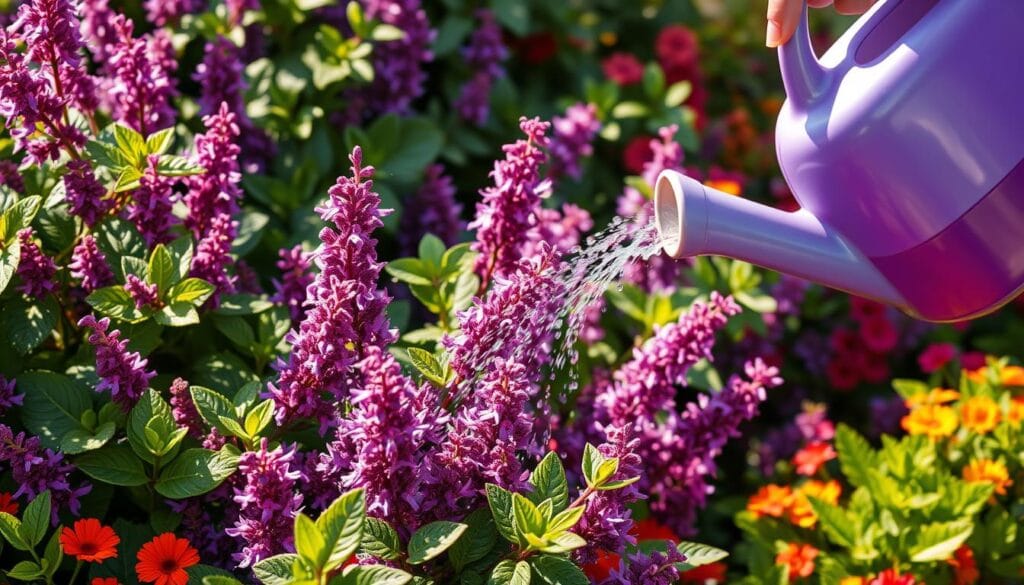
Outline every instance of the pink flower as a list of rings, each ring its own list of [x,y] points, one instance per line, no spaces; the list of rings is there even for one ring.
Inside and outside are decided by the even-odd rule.
[[[838,390],[851,390],[856,387],[860,380],[860,375],[858,364],[854,361],[840,357],[831,359],[826,368],[826,374],[831,385]]]
[[[957,349],[952,343],[932,343],[919,355],[918,362],[923,372],[930,374],[940,369],[955,358],[957,353]],[[984,364],[984,359],[982,353],[982,364]]]
[[[859,321],[863,321],[871,318],[883,316],[885,312],[885,306],[880,303],[859,297],[850,296],[851,312],[854,318]]]
[[[638,83],[642,80],[643,74],[643,66],[639,60],[631,54],[623,52],[617,52],[605,59],[602,63],[602,68],[606,77],[615,83],[621,86],[625,86]]]
[[[866,318],[861,321],[859,332],[864,344],[871,350],[877,353],[883,353],[892,350],[896,345],[898,341],[898,334],[895,328],[886,316],[879,315]]]
[[[960,356],[961,366],[965,369],[970,370],[974,370],[986,366],[986,356],[984,352],[974,351],[965,352]]]

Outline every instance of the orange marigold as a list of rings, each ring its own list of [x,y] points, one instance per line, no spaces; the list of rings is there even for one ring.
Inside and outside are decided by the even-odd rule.
[[[940,388],[932,388],[929,392],[916,394],[906,399],[905,403],[908,408],[930,404],[946,404],[955,401],[960,398],[960,393],[956,390]]]
[[[960,408],[961,422],[964,427],[979,434],[985,434],[993,430],[999,422],[999,406],[993,399],[983,396],[975,396],[961,403]]]
[[[831,444],[824,442],[813,442],[800,449],[794,456],[792,460],[798,474],[806,476],[813,476],[829,461],[836,458],[837,454]]]
[[[782,486],[774,484],[769,484],[760,488],[748,501],[746,510],[758,517],[764,516],[781,517],[784,515],[791,504],[793,499],[793,494],[792,489],[788,486]]]
[[[842,488],[838,481],[833,480],[825,482],[810,479],[795,490],[793,500],[788,511],[788,519],[795,525],[806,528],[814,526],[818,518],[813,509],[808,498],[810,496],[832,505],[837,505],[842,492]]]
[[[72,527],[64,527],[60,533],[59,541],[65,554],[74,557],[79,561],[100,563],[107,559],[117,557],[117,546],[121,540],[111,527],[102,525],[97,518],[84,518],[76,521]]]
[[[997,461],[986,459],[981,459],[977,460],[973,460],[964,468],[962,472],[964,480],[972,483],[983,482],[992,483],[995,487],[995,494],[1002,495],[1006,495],[1006,488],[1012,485],[1007,468],[1001,461]]]
[[[157,585],[186,585],[188,581],[188,576],[185,569],[199,563],[199,556],[197,550],[193,548],[188,540],[178,538],[172,533],[168,532],[160,535],[142,546],[137,555],[136,573],[140,581]]]
[[[1000,382],[1005,386],[1024,386],[1024,367],[1011,365],[1003,367],[1000,372]]]
[[[1024,396],[1015,396],[1010,399],[1006,420],[1012,424],[1019,424],[1024,421]]]
[[[804,578],[813,574],[815,567],[814,559],[818,556],[819,550],[809,544],[789,543],[776,557],[775,564],[789,567],[789,578],[791,582],[800,578]]]
[[[925,404],[914,409],[907,415],[902,418],[901,423],[902,428],[912,435],[926,435],[932,439],[936,439],[951,436],[957,428],[957,415],[955,410],[951,407],[934,404]]]

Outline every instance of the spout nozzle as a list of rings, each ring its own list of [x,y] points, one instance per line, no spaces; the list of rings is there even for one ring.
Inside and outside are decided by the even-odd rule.
[[[666,171],[659,175],[655,185],[654,196],[655,218],[661,245],[666,254],[673,258],[696,255],[702,253],[706,243],[707,227],[706,200],[703,185],[679,173]]]

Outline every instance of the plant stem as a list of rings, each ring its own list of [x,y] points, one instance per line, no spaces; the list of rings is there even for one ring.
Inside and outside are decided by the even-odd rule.
[[[81,569],[83,563],[80,559],[76,564],[75,568],[73,572],[68,585],[73,585]]]

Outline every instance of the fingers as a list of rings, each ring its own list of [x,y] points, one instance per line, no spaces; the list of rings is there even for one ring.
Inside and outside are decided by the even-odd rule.
[[[842,14],[859,14],[864,12],[870,8],[877,0],[835,0],[835,9]]]
[[[767,15],[768,19],[766,35],[766,46],[773,48],[785,43],[793,34],[797,26],[802,13],[804,0],[769,0]]]

